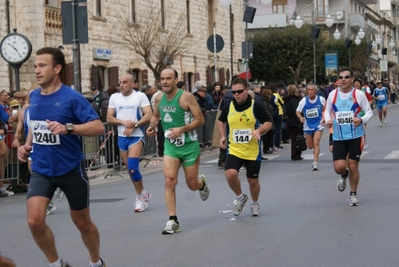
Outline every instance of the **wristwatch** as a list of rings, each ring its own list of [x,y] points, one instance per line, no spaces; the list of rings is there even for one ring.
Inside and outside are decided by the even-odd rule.
[[[71,123],[66,123],[65,126],[66,126],[67,134],[71,134],[74,130],[74,125]]]
[[[136,128],[140,127],[139,126],[137,123],[133,126]]]

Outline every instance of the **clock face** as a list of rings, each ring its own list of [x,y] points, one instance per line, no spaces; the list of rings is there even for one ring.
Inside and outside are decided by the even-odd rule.
[[[2,56],[5,60],[11,64],[22,63],[26,61],[30,56],[32,48],[29,40],[25,37],[18,34],[11,34],[6,36],[1,43],[0,48],[0,52]]]

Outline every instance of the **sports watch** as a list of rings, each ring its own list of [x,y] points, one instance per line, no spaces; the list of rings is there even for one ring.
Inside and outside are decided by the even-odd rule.
[[[65,126],[66,126],[67,134],[71,134],[74,130],[74,125],[71,123],[66,123]]]

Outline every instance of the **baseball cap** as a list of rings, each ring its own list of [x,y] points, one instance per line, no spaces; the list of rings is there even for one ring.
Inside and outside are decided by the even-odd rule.
[[[194,87],[199,91],[206,91],[206,89],[201,81],[196,81]]]
[[[10,103],[10,107],[19,107],[20,105],[19,101],[17,100],[12,100]]]

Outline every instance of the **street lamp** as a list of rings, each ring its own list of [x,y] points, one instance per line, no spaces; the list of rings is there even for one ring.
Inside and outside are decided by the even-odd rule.
[[[248,33],[248,20],[244,17],[243,21],[245,22],[245,39],[246,67],[246,77],[247,83],[249,80],[249,52]],[[219,2],[222,6],[223,7],[227,9],[227,8],[231,7],[232,2],[234,2],[234,0],[219,0]],[[264,5],[270,5],[272,2],[272,0],[261,0],[261,3]],[[247,9],[249,0],[243,0],[245,6]],[[255,8],[251,8],[255,10],[254,12],[254,14],[256,10]],[[259,0],[257,0],[258,3]]]
[[[346,48],[348,48],[349,64],[349,68],[351,68],[351,51],[350,47],[352,42],[351,25],[356,22],[360,25],[362,24],[358,21],[357,20],[353,21],[350,21],[348,18],[348,22],[347,37],[345,41],[344,46]],[[354,41],[356,45],[360,45],[361,43],[361,38],[362,40],[365,36],[365,32],[361,26],[360,28],[356,35],[355,41]],[[333,35],[335,39],[339,39],[341,37],[341,33],[340,33],[337,28],[335,32]],[[378,40],[375,41],[378,43]]]
[[[303,5],[299,7],[298,12],[303,8],[305,7],[310,9],[311,10],[312,30],[314,29],[321,30],[315,24],[315,15],[316,11],[319,6],[324,6],[329,7],[321,3],[321,5],[314,6],[313,8],[309,5]],[[313,83],[316,84],[316,78],[317,74],[316,65],[316,40],[318,36],[312,36],[311,34],[311,36],[313,40],[313,68],[314,72],[313,77]],[[297,11],[295,9],[293,17],[295,17],[294,23],[295,27],[299,29],[303,26],[304,22],[303,21],[299,15],[297,15]],[[330,15],[331,14],[328,14],[324,22],[327,27],[331,27],[333,25],[334,21]]]

